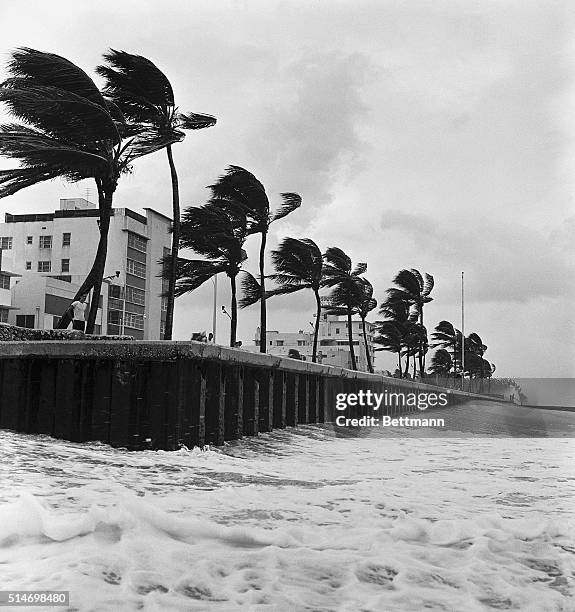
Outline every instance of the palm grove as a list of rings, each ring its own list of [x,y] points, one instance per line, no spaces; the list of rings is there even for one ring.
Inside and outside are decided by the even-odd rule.
[[[97,186],[100,236],[92,266],[74,299],[90,293],[99,295],[103,280],[113,199],[120,180],[141,157],[165,151],[171,180],[173,216],[171,253],[161,262],[168,283],[165,340],[172,339],[174,299],[194,290],[221,272],[229,278],[231,295],[230,346],[236,346],[238,309],[260,304],[260,352],[266,352],[267,302],[273,297],[308,290],[315,300],[315,319],[312,361],[318,361],[319,318],[322,312],[346,317],[351,368],[357,369],[351,317],[359,316],[369,369],[373,373],[366,331],[366,318],[377,306],[370,281],[365,277],[367,263],[356,263],[339,247],[330,247],[323,252],[311,238],[285,238],[271,254],[272,272],[265,270],[267,236],[271,225],[301,207],[302,199],[296,192],[281,193],[271,204],[262,183],[249,171],[233,164],[209,187],[210,197],[204,205],[187,207],[181,215],[178,177],[173,148],[185,138],[186,132],[215,126],[216,118],[207,114],[181,112],[176,104],[172,86],[166,75],[149,59],[122,51],[110,50],[96,71],[103,81],[102,89],[79,66],[57,55],[23,47],[13,53],[7,67],[9,76],[0,86],[0,99],[17,121],[0,126],[0,154],[19,161],[19,168],[0,171],[0,197],[9,196],[27,187],[59,177],[74,182],[92,178]],[[424,305],[432,300],[433,277],[413,269],[399,271],[378,310],[383,319],[375,323],[377,348],[397,354],[397,376],[425,376],[428,349],[437,347],[427,371],[441,377],[489,378],[495,369],[483,356],[487,348],[475,332],[466,337],[448,321],[439,322],[429,340],[424,321]],[[259,237],[258,271],[255,275],[245,269],[247,255],[243,243],[253,234]],[[98,300],[92,299],[85,332],[94,333]],[[68,313],[63,313],[59,326],[64,329],[70,322]],[[194,252],[194,258],[180,256],[180,248]]]

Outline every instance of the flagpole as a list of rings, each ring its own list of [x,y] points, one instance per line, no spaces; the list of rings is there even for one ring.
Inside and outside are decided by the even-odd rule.
[[[461,328],[462,338],[461,355],[462,373],[461,386],[461,390],[464,390],[464,383],[465,361],[465,343],[464,312],[464,273],[462,270],[461,275]]]

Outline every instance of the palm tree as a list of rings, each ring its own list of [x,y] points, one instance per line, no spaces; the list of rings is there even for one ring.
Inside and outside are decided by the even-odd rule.
[[[231,165],[215,184],[209,187],[212,191],[212,202],[224,201],[228,205],[238,206],[245,214],[248,219],[248,234],[260,233],[261,237],[259,256],[259,281],[258,285],[260,293],[260,352],[265,353],[267,346],[266,338],[267,324],[265,277],[265,249],[270,226],[273,222],[283,218],[301,206],[301,197],[295,193],[281,193],[283,202],[275,211],[271,210],[268,198],[263,185],[253,174],[242,167]]]
[[[407,376],[411,358],[416,356],[423,346],[427,348],[427,333],[424,327],[417,322],[417,315],[406,301],[395,301],[390,303],[385,301],[381,306],[379,312],[386,317],[386,320],[376,322],[377,335],[374,339],[375,343],[381,345],[381,349],[375,350],[387,350],[398,354],[398,367],[400,376]],[[401,359],[402,355],[406,357],[404,370]]]
[[[171,257],[169,264],[170,274],[168,280],[167,304],[164,339],[171,340],[172,336],[177,263],[178,257],[180,230],[180,209],[178,177],[173,157],[172,144],[184,140],[184,130],[196,130],[210,127],[216,124],[216,118],[210,115],[191,113],[185,114],[180,112],[176,106],[172,85],[164,73],[152,62],[145,57],[111,49],[104,57],[108,65],[99,66],[96,70],[106,81],[104,92],[121,110],[126,118],[142,127],[150,139],[163,143],[166,150],[171,175],[173,216]]]
[[[238,210],[227,210],[209,203],[199,207],[189,207],[183,212],[179,247],[190,249],[203,256],[205,259],[190,259],[179,257],[177,264],[177,281],[175,291],[176,298],[193,291],[218,273],[225,273],[230,280],[231,290],[231,314],[230,347],[236,346],[237,318],[236,279],[247,256],[243,247],[247,234],[247,221],[244,214]],[[163,261],[168,264],[171,260],[168,255]],[[168,266],[166,266],[166,274],[170,273]]]
[[[374,342],[382,347],[374,349],[377,351],[383,350],[397,353],[398,361],[398,370],[401,378],[403,375],[403,368],[401,358],[402,352],[404,349],[404,332],[401,324],[397,321],[388,320],[376,323],[377,334],[374,338]]]
[[[439,347],[451,351],[452,357],[452,364],[454,379],[456,378],[458,371],[458,357],[461,352],[462,332],[457,329],[449,321],[443,320],[435,327],[435,330],[431,337],[434,342],[431,346],[435,348]]]
[[[23,122],[0,126],[0,154],[16,159],[20,162],[20,168],[0,171],[0,197],[9,196],[24,188],[58,177],[74,182],[86,179],[95,179],[98,194],[100,239],[92,268],[76,294],[75,299],[93,292],[86,332],[93,333],[107,254],[107,241],[113,198],[120,176],[130,170],[130,165],[136,158],[153,152],[166,145],[166,141],[152,141],[135,126],[128,124],[115,104],[105,99],[90,77],[76,65],[61,56],[28,48],[21,48],[14,52],[8,66],[10,78],[0,85],[0,100],[6,103],[10,112]],[[58,327],[66,328],[70,321],[69,316],[63,316]]]
[[[483,381],[488,371],[491,372],[491,366],[483,357],[488,347],[483,342],[481,338],[477,333],[474,332],[465,338],[465,361],[466,371],[469,375],[470,379],[473,377],[481,379],[481,388],[483,388]]]
[[[448,376],[450,373],[453,366],[453,362],[450,353],[445,349],[440,348],[436,351],[432,357],[429,372],[437,375],[444,376]]]
[[[367,263],[359,263],[353,268],[351,259],[344,251],[336,247],[329,247],[324,255],[324,277],[322,281],[322,287],[332,288],[329,298],[327,311],[337,312],[343,308],[347,317],[348,339],[352,369],[357,371],[357,364],[353,344],[352,315],[361,298],[358,288],[358,278],[367,271]]]
[[[373,286],[366,278],[358,278],[358,288],[360,291],[360,295],[358,303],[355,309],[361,320],[364,343],[368,368],[369,373],[374,373],[373,365],[371,359],[370,349],[367,338],[366,327],[366,320],[369,313],[377,307],[377,302],[373,297]]]
[[[317,350],[321,312],[321,302],[319,292],[323,275],[323,260],[321,251],[314,241],[305,238],[299,239],[287,237],[281,243],[277,249],[272,252],[272,261],[276,272],[268,277],[279,286],[266,292],[266,299],[273,296],[290,294],[306,289],[311,289],[314,293],[316,304],[316,319],[314,329],[314,337],[312,355],[312,362],[317,362]],[[240,301],[240,309],[260,301],[260,285],[252,275],[245,274],[242,280],[243,297]]]
[[[409,304],[417,314],[420,325],[424,326],[424,317],[423,315],[424,305],[432,301],[433,299],[430,294],[434,286],[434,280],[432,275],[425,273],[423,277],[417,269],[402,269],[392,281],[398,286],[387,290],[387,296],[386,303],[390,304],[394,302],[405,302]],[[420,374],[422,378],[425,376],[425,351],[423,346],[419,352],[419,364]]]

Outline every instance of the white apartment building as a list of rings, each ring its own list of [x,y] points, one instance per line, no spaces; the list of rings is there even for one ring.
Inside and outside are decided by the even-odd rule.
[[[337,366],[345,368],[351,368],[351,358],[348,341],[348,327],[347,318],[334,315],[322,314],[320,320],[318,340],[318,363]],[[287,357],[290,350],[295,349],[307,360],[311,362],[313,349],[313,330],[311,326],[309,331],[300,330],[296,333],[291,332],[267,331],[266,336],[268,354]],[[352,337],[358,370],[368,371],[365,343],[363,337],[361,320],[352,320]],[[374,327],[372,323],[366,322],[366,333],[372,366],[375,362]],[[244,348],[255,351],[259,350],[259,336],[260,332],[258,327],[255,336],[255,344]]]
[[[42,329],[54,328],[92,266],[99,239],[99,212],[96,205],[83,198],[60,199],[60,209],[52,213],[5,215],[5,222],[0,224],[0,320],[21,326]],[[102,287],[95,332],[110,335],[128,334],[137,339],[156,340],[163,336],[166,300],[160,297],[166,284],[161,277],[161,258],[171,250],[171,219],[149,208],[145,208],[146,216],[125,208],[113,209],[110,223],[105,274],[108,278]]]

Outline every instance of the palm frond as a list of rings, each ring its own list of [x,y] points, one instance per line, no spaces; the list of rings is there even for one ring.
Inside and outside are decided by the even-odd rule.
[[[216,125],[217,119],[212,115],[196,113],[187,113],[189,114],[178,113],[177,120],[179,127],[186,130],[196,130],[208,128]]]
[[[311,239],[298,239],[287,237],[280,244],[278,248],[270,253],[276,272],[274,280],[281,284],[305,283],[312,287],[319,289],[323,270],[323,258],[319,248]]]
[[[253,305],[260,301],[261,297],[261,285],[253,275],[244,270],[241,279],[241,289],[242,295],[238,302],[239,309],[242,309]]]
[[[106,105],[101,106],[71,92],[53,87],[28,85],[22,80],[13,80],[12,86],[0,88],[0,101],[5,103],[13,115],[52,136],[77,144],[93,143],[106,140],[116,144],[121,140],[119,131]]]
[[[411,270],[403,269],[394,277],[393,282],[400,287],[401,290],[412,296],[418,296],[422,286],[419,281],[421,279],[421,275],[416,271],[420,278]]]
[[[275,221],[285,217],[295,210],[301,206],[302,200],[300,195],[296,193],[282,193],[281,197],[284,203],[278,207],[275,211],[272,216],[272,221]]]
[[[12,76],[25,81],[30,86],[52,87],[70,92],[104,108],[106,104],[103,96],[91,78],[80,68],[65,58],[55,54],[39,51],[25,46],[16,50],[12,55],[7,67],[9,72]],[[10,78],[4,85],[10,86]]]
[[[423,294],[427,296],[429,296],[429,295],[434,287],[434,278],[431,274],[425,273],[425,280],[423,286]]]
[[[103,56],[108,65],[101,65],[96,68],[97,73],[105,79],[104,93],[113,100],[119,106],[126,117],[135,122],[152,124],[158,126],[163,123],[169,129],[169,118],[175,103],[173,91],[170,81],[166,76],[155,64],[145,57],[118,50],[111,49]]]
[[[215,261],[199,260],[192,260],[184,258],[178,258],[176,269],[177,279],[175,295],[178,297],[195,290],[218,273],[228,273],[228,268],[227,262],[220,260]],[[163,270],[164,275],[169,274],[169,256],[164,263]]]
[[[11,170],[0,170],[0,198],[12,195],[24,188],[49,180],[56,178],[61,175],[61,169],[54,169],[50,170],[44,167],[30,167]]]
[[[214,184],[209,186],[212,194],[211,202],[222,201],[235,206],[242,210],[251,222],[250,233],[254,233],[267,230],[270,221],[269,212],[269,202],[263,185],[251,172],[239,166],[230,165],[225,172]]]

